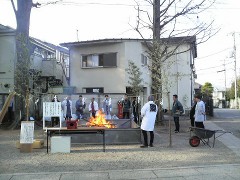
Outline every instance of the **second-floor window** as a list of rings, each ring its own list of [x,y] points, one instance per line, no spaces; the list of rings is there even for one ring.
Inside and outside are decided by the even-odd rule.
[[[143,54],[141,54],[141,62],[143,66],[147,66],[148,64],[147,60],[148,61],[147,55],[146,57],[144,54]]]
[[[104,54],[96,54],[86,55],[82,55],[82,67],[85,68],[103,67],[117,67],[117,53],[106,53]]]

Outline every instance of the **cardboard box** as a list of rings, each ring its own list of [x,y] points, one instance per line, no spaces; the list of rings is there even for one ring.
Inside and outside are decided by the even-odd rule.
[[[35,149],[40,149],[44,147],[44,140],[42,139],[34,139],[34,141],[32,145],[32,148]],[[19,150],[20,146],[20,141],[17,141],[16,144],[16,146]]]
[[[23,153],[28,153],[32,152],[32,144],[20,144],[20,152]]]

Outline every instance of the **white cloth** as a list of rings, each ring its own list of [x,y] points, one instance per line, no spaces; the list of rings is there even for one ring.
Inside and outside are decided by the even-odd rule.
[[[105,115],[105,119],[108,119],[106,120],[111,119],[112,119],[111,115],[109,114],[110,115]]]
[[[158,109],[157,105],[153,103],[155,102],[152,101],[147,102],[142,108],[141,111],[141,116],[143,116],[141,127],[142,130],[149,131],[153,131],[154,129],[155,122]],[[150,105],[151,106],[155,106],[155,111],[151,111]]]
[[[195,109],[195,121],[197,122],[201,122],[205,121],[205,105],[203,101],[199,101],[199,103],[198,101]]]
[[[98,104],[95,100],[93,103],[94,107],[94,110],[96,111],[100,110],[98,108]],[[92,109],[92,101],[89,105],[89,110],[91,113]]]
[[[63,117],[66,117],[67,109],[67,100],[65,99],[62,103]],[[71,112],[71,117],[72,115],[72,102],[73,101],[69,100]]]

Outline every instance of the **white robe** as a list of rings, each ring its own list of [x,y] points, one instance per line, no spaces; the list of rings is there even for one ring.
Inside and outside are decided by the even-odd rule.
[[[142,108],[141,111],[141,116],[143,117],[141,127],[142,130],[149,131],[153,131],[154,129],[155,122],[158,109],[157,105],[153,103],[155,102],[152,101],[147,102]],[[152,104],[156,105],[156,111],[152,111],[151,113],[150,109],[150,104]]]
[[[64,119],[66,117],[67,109],[67,100],[66,99],[62,102],[61,106],[62,104],[63,115]],[[72,102],[73,101],[69,100],[71,112],[71,117],[72,115]]]
[[[111,103],[111,97],[110,99],[106,100],[108,99],[104,99],[102,109],[102,111],[105,115],[105,119],[111,119],[112,118],[111,115],[112,106]]]
[[[198,122],[202,122],[206,120],[205,115],[206,117],[205,112],[205,105],[203,101],[199,101],[199,103],[198,101],[195,109],[195,121]]]
[[[97,115],[99,108],[98,109],[98,104],[95,100],[93,104],[94,106],[94,110],[96,111],[96,115]],[[92,102],[90,102],[89,107],[90,116],[92,116],[92,106],[91,108]]]

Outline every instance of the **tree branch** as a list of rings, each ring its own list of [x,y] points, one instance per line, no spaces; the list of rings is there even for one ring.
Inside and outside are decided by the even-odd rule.
[[[13,0],[11,0],[11,2],[16,18],[17,16],[17,11]]]
[[[32,7],[39,8],[41,7],[38,7],[42,5],[41,4],[37,2],[38,3],[32,3]]]

